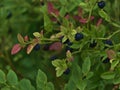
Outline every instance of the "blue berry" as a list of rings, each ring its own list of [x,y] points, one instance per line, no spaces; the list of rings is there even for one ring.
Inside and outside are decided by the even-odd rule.
[[[58,58],[56,57],[58,56],[54,55],[50,57],[50,60],[54,60]]]
[[[94,42],[90,43],[90,47],[93,48],[97,45],[96,41],[92,41]]]
[[[7,16],[6,19],[10,19],[12,17],[12,13],[9,11]]]
[[[84,37],[82,33],[77,33],[75,36],[75,40],[78,41],[82,39],[84,38],[82,37]]]
[[[98,1],[98,7],[102,9],[103,8],[105,7],[105,2],[104,1],[100,1],[99,3]]]
[[[103,59],[103,63],[109,63],[110,59],[107,57],[104,61]]]
[[[40,48],[40,44],[36,44],[34,48],[34,50],[38,51]]]
[[[67,45],[71,46],[73,43],[69,41],[68,43],[67,41]]]
[[[68,67],[64,72],[64,74],[68,75],[70,73],[70,69]]]
[[[112,41],[110,40],[105,40],[105,42],[104,43],[108,45],[113,45]]]
[[[45,44],[43,48],[43,50],[47,50],[45,51],[49,50],[49,45],[47,44]]]
[[[73,50],[71,47],[67,46],[66,46],[66,51],[70,50],[68,51],[72,52]]]

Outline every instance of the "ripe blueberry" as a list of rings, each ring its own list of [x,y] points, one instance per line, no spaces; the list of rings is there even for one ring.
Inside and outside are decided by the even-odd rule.
[[[94,42],[90,43],[90,47],[93,48],[97,45],[96,41],[92,41]]]
[[[67,46],[66,46],[66,51],[70,50],[68,51],[72,52],[73,50],[71,47]]]
[[[105,42],[104,43],[108,45],[113,45],[112,41],[110,40],[105,40]]]
[[[70,69],[68,67],[64,72],[64,74],[68,75],[70,73]]]
[[[36,44],[34,48],[35,51],[36,49],[36,51],[40,49],[40,44]]]
[[[79,33],[75,34],[75,40],[78,41],[82,39],[83,39],[83,34],[82,33]]]
[[[110,59],[107,57],[104,61],[103,59],[103,63],[109,63]]]
[[[49,45],[47,44],[45,44],[43,48],[43,50],[47,50],[45,51],[49,50]]]
[[[68,43],[67,41],[67,45],[71,46],[73,43],[69,41]]]
[[[102,9],[103,8],[105,7],[105,2],[104,1],[100,1],[99,3],[98,1],[98,7]]]

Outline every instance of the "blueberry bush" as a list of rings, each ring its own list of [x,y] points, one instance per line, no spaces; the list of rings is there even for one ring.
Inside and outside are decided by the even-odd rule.
[[[0,90],[120,90],[120,36],[120,0],[0,0],[0,63]]]

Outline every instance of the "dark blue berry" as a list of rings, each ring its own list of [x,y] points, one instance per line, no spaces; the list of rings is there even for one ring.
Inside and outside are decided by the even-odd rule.
[[[78,41],[82,39],[84,38],[82,37],[84,37],[82,33],[78,33],[76,34],[75,35],[75,40]]]
[[[69,39],[68,39],[62,44],[67,44],[69,41]]]
[[[105,40],[105,42],[104,43],[108,45],[113,45],[112,41],[110,40]]]
[[[68,43],[67,41],[67,45],[71,46],[73,43],[69,41]]]
[[[36,49],[36,51],[40,49],[40,44],[36,44],[34,48],[35,51]]]
[[[47,50],[45,51],[49,50],[49,45],[47,43],[45,46],[44,44],[43,50]]]
[[[64,72],[64,74],[68,75],[70,73],[70,69],[68,67]]]
[[[90,47],[93,48],[97,45],[96,41],[92,41],[94,42],[90,43]]]
[[[54,55],[50,57],[50,60],[54,60],[58,58],[56,57],[58,56]]]
[[[12,13],[9,11],[7,15],[6,19],[10,19],[12,17]]]
[[[99,3],[98,1],[98,7],[102,9],[103,8],[105,7],[105,2],[104,1],[100,1]]]
[[[67,46],[66,46],[66,51],[70,50],[68,51],[72,52],[73,50],[71,47]]]
[[[110,59],[107,57],[104,61],[103,59],[103,63],[109,63]]]

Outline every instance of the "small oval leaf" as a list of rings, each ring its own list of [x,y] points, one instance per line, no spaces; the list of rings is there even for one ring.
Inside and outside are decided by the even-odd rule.
[[[34,32],[33,35],[38,38],[42,36],[41,35],[39,32]]]
[[[24,44],[24,42],[25,44],[24,39],[21,34],[19,34],[17,35],[18,41],[22,44]]]
[[[1,69],[0,71],[0,83],[5,83],[6,81],[5,74]]]
[[[56,42],[54,43],[50,46],[49,50],[54,50],[58,51],[62,49],[62,43],[60,42]]]
[[[101,78],[106,79],[113,79],[115,77],[115,73],[111,72],[106,72],[102,74],[101,77]]]
[[[22,48],[20,44],[15,44],[12,49],[11,52],[12,56],[13,55],[19,52]]]

